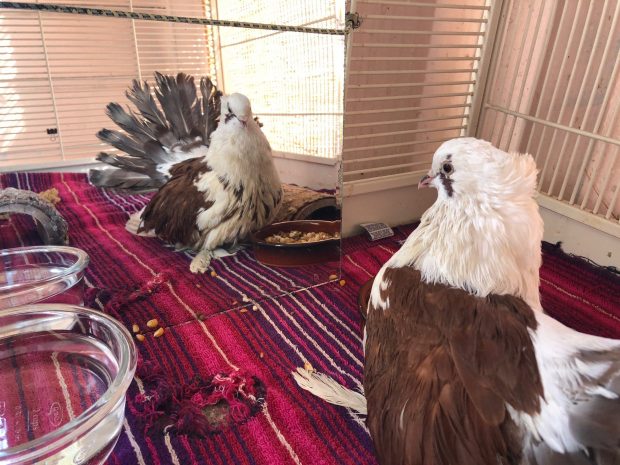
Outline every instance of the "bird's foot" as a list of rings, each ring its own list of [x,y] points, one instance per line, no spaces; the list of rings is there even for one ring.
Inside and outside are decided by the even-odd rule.
[[[190,271],[196,274],[200,273],[200,274],[204,273],[208,269],[212,256],[211,251],[207,250],[201,250],[193,259],[190,265]]]

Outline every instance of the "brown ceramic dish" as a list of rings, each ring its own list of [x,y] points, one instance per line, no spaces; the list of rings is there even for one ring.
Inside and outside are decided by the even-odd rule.
[[[341,221],[298,220],[275,223],[265,227],[255,233],[251,236],[255,255],[258,261],[271,266],[294,267],[340,260],[340,238],[336,238],[313,242],[287,244],[266,242],[265,238],[280,232],[300,231],[304,233],[309,232],[325,232],[331,234],[340,233]]]

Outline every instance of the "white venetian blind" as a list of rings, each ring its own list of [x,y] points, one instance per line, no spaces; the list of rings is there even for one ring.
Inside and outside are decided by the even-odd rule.
[[[414,178],[410,173],[428,169],[435,149],[445,140],[465,134],[490,10],[489,0],[432,0],[416,1],[394,0],[357,0],[356,9],[362,19],[362,24],[351,36],[346,97],[343,159],[345,184],[362,183],[369,181],[398,182],[405,177]]]
[[[91,16],[14,10],[0,10],[0,156],[0,170],[8,170],[42,166],[51,167],[92,161],[99,151],[110,149],[94,136],[103,127],[113,128],[113,124],[105,114],[105,107],[111,100],[123,104],[128,102],[124,94],[132,79],[139,78],[153,82],[153,71],[174,74],[181,71],[197,76],[214,73],[212,34],[208,26]],[[141,2],[129,0],[108,0],[104,3],[73,1],[76,6],[183,16],[209,17],[210,12],[202,0],[145,0]]]
[[[341,151],[344,72],[344,36],[257,30],[219,27],[219,39],[224,89],[226,93],[241,92],[250,98],[253,110],[264,125],[263,129],[275,151],[327,158],[339,158]],[[245,0],[218,0],[217,5],[217,19],[232,20],[242,17],[243,21],[336,29],[344,29],[344,0],[307,0],[300,2],[285,0],[275,0],[267,2],[252,2]]]

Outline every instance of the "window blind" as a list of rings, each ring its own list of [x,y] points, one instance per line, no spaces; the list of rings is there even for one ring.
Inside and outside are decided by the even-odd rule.
[[[43,12],[2,10],[0,14],[0,87],[0,169],[7,170],[46,166],[50,167],[91,162],[99,151],[110,149],[96,138],[96,131],[113,125],[104,112],[108,102],[128,103],[124,93],[134,77],[153,82],[153,71],[173,74],[183,72],[197,76],[208,74],[216,76],[211,28],[203,25],[157,22],[118,18],[60,14]],[[139,2],[128,0],[108,0],[105,4],[73,1],[71,5],[183,16],[210,17],[210,7],[201,0],[158,0]]]
[[[385,180],[428,168],[435,150],[443,141],[466,134],[469,115],[490,7],[486,0],[447,1],[357,0],[356,10],[362,18],[362,26],[351,35],[346,94],[343,165],[345,183]]]
[[[327,158],[339,158],[341,153],[344,74],[344,36],[294,33],[220,27],[218,33],[223,75],[222,82],[225,92],[240,92],[250,96],[254,113],[259,116],[265,133],[275,151]],[[344,0],[306,0],[302,2],[275,0],[268,2],[250,2],[246,0],[218,0],[217,5],[217,19],[242,18],[247,21],[340,29],[344,29]]]

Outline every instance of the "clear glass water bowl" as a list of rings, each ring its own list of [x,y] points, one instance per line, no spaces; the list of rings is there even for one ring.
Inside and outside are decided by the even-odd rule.
[[[79,306],[58,304],[36,304],[0,311],[0,465],[50,464],[98,465],[104,462],[116,443],[125,417],[125,394],[133,378],[136,366],[136,349],[130,334],[122,324],[109,316],[97,311]]]
[[[61,246],[36,246],[0,250],[0,309],[4,309],[34,303],[61,303],[83,305],[83,276],[90,259],[85,252],[77,248]]]

